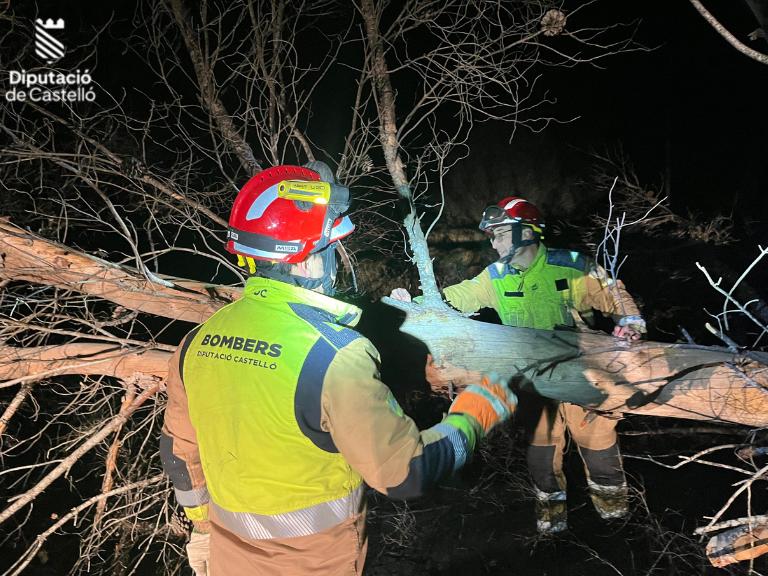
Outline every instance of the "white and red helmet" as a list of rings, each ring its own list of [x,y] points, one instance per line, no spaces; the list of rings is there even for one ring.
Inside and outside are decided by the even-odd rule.
[[[349,208],[350,196],[347,188],[334,183],[322,181],[320,174],[307,168],[296,166],[284,165],[267,169],[255,175],[243,186],[235,200],[230,214],[226,248],[229,252],[257,260],[287,263],[297,263],[352,233],[355,228],[349,217],[342,215]]]
[[[522,224],[530,226],[540,235],[545,225],[542,214],[538,208],[533,204],[522,198],[513,196],[510,196],[503,199],[497,204],[489,206],[484,211],[479,227],[483,232],[491,233],[492,228],[507,224]]]

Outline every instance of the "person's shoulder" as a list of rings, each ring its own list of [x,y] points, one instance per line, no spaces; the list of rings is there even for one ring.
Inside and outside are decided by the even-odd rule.
[[[367,374],[371,372],[375,373],[377,378],[381,368],[381,360],[380,353],[372,342],[367,338],[361,335],[359,337],[351,341],[341,348],[336,350],[332,362],[341,372],[349,374],[359,372]]]
[[[366,337],[354,330],[348,328],[352,334],[354,332],[354,337],[349,339],[344,345],[338,348],[338,353],[342,353],[346,355],[368,355],[379,359],[379,352],[373,343]]]
[[[546,261],[548,265],[569,268],[583,272],[588,271],[591,259],[579,252],[565,249],[553,248],[547,248],[547,254]]]
[[[519,274],[518,270],[509,266],[506,264],[496,261],[486,267],[477,278],[483,275],[487,275],[492,280],[500,279],[507,275],[512,275]]]

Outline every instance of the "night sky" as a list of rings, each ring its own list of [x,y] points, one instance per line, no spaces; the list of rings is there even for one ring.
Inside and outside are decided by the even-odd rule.
[[[588,131],[605,139],[620,141],[643,177],[650,179],[667,171],[667,161],[671,175],[671,195],[674,209],[696,208],[726,212],[733,210],[748,218],[764,219],[768,208],[768,113],[768,67],[739,53],[711,28],[689,2],[613,2],[605,8],[620,9],[619,20],[641,18],[636,39],[647,47],[657,47],[651,52],[617,56],[603,71],[580,69],[572,71],[581,78],[574,83],[581,88],[561,100],[565,109],[581,115]],[[750,42],[745,37],[758,26],[745,2],[709,2],[708,7],[735,35],[754,49],[768,52],[768,43],[761,40]],[[749,203],[756,209],[743,211]]]
[[[731,248],[736,261],[745,265],[757,250],[756,245],[768,243],[768,116],[765,105],[768,93],[768,67],[739,53],[711,28],[687,1],[635,1],[593,3],[580,13],[578,26],[626,23],[624,34],[633,34],[635,42],[648,50],[618,54],[592,65],[541,70],[541,86],[555,102],[546,111],[564,123],[553,123],[537,136],[521,130],[510,144],[508,127],[479,127],[469,156],[456,166],[452,177],[462,181],[462,174],[497,170],[505,155],[488,153],[489,148],[529,159],[527,169],[546,181],[553,164],[542,161],[555,154],[559,181],[568,182],[583,180],[594,162],[589,152],[622,148],[644,184],[665,187],[673,209],[682,215],[691,210],[712,218],[718,214],[733,215],[740,244]],[[107,90],[148,90],[150,78],[141,72],[142,64],[120,41],[143,24],[135,15],[133,1],[106,2],[43,2],[14,7],[23,16],[66,17],[70,43],[86,43],[94,29],[113,23],[101,39],[94,57],[94,75]],[[353,75],[342,69],[329,76],[312,110],[312,127],[317,142],[332,160],[340,151],[349,115],[345,92],[351,92]],[[768,41],[746,39],[759,25],[744,0],[711,0],[707,6],[726,27],[751,47],[768,53]],[[573,207],[558,206],[556,200],[544,206],[552,220],[566,218]],[[410,86],[399,86],[400,103],[406,101]],[[565,3],[565,10],[582,3]],[[471,194],[472,190],[462,189],[454,193]],[[591,203],[589,210],[602,208]]]
[[[768,67],[739,53],[711,28],[687,1],[637,0],[618,2],[597,2],[582,13],[591,19],[589,24],[636,23],[634,39],[651,50],[622,54],[603,60],[597,67],[584,65],[569,69],[544,70],[544,85],[557,102],[550,111],[561,120],[578,118],[567,125],[551,127],[562,146],[583,150],[621,144],[643,179],[668,178],[674,208],[681,211],[693,205],[703,210],[742,212],[749,205],[749,219],[757,219],[768,211],[768,114],[765,110],[768,92]],[[83,41],[90,36],[90,31],[113,19],[112,31],[101,41],[96,76],[106,86],[122,84],[136,64],[125,51],[117,50],[113,40],[142,23],[133,17],[134,2],[26,2],[15,10],[17,14],[67,18],[68,37],[77,33]],[[738,38],[753,48],[768,53],[768,41],[747,39],[747,34],[759,26],[744,0],[717,0],[708,2],[708,7]],[[313,110],[315,122],[324,127],[334,125],[334,115]],[[330,81],[337,87],[345,80],[343,71]],[[128,85],[141,87],[143,78],[137,75]],[[332,151],[339,146],[329,140],[320,144]]]

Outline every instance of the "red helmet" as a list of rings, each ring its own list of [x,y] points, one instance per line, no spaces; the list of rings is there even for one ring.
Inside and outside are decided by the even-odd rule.
[[[350,219],[342,214],[349,208],[349,189],[333,183],[321,182],[319,173],[302,167],[286,165],[267,169],[254,176],[243,186],[235,200],[230,215],[226,248],[229,252],[258,260],[289,263],[297,263],[305,260],[308,256],[351,234],[355,228]]]
[[[524,199],[519,197],[512,196],[502,199],[498,204],[487,207],[484,211],[479,227],[481,231],[488,232],[494,227],[506,224],[524,224],[532,226],[536,232],[541,233],[545,225],[542,214],[536,206]]]

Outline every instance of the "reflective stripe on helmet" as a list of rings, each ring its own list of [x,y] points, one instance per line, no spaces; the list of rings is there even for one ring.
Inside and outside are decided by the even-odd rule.
[[[519,203],[529,203],[525,200],[521,198],[515,198],[509,202],[504,206],[504,210],[510,210]]]
[[[289,257],[290,253],[280,252],[273,252],[256,249],[234,242],[233,243],[234,250],[242,254],[247,254],[256,257],[269,260],[283,260]]]
[[[230,228],[228,232],[228,239],[233,241],[233,246],[235,250],[246,255],[277,260],[282,260],[291,255],[301,252],[304,247],[304,243],[297,241],[280,241],[268,236]]]
[[[278,185],[273,185],[260,194],[254,201],[251,206],[250,206],[246,215],[246,220],[253,220],[262,217],[267,208],[272,204],[272,202],[278,198]]]

